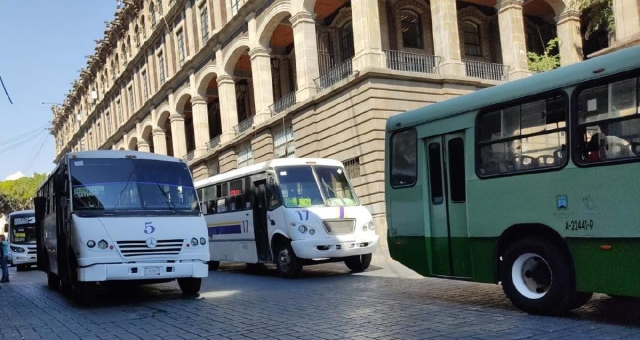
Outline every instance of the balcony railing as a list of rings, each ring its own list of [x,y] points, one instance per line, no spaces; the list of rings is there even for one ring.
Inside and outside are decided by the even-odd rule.
[[[336,66],[323,75],[316,79],[315,78],[315,82],[317,87],[317,91],[320,92],[334,85],[340,81],[347,78],[352,74],[353,70],[352,63],[352,59],[349,59],[344,62]]]
[[[295,89],[294,91],[280,98],[280,99],[270,106],[270,109],[273,117],[281,113],[296,104],[296,93]]]
[[[183,160],[187,162],[188,162],[194,159],[195,154],[195,150],[193,150],[187,153],[187,154],[183,156]]]
[[[466,76],[490,80],[501,81],[508,81],[508,66],[506,65],[492,63],[480,62],[476,61],[464,60],[466,72]]]
[[[425,73],[438,73],[438,69],[441,58],[436,56],[417,54],[397,51],[385,50],[387,68],[394,70],[403,71]]]
[[[238,135],[244,132],[253,126],[254,121],[254,117],[252,116],[248,118],[239,123],[234,129],[235,129],[236,135]]]
[[[206,143],[207,150],[211,150],[218,146],[220,143],[221,142],[220,135],[218,135],[210,140],[210,141]]]

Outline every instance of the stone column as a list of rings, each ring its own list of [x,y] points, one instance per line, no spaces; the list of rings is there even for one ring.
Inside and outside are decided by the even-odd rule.
[[[385,67],[386,63],[385,55],[382,50],[381,33],[381,28],[378,1],[372,0],[351,0],[352,10],[352,14],[354,49],[355,54],[353,62],[353,70],[361,70],[367,67]],[[450,0],[454,2],[453,6],[455,12],[455,0]]]
[[[207,103],[206,98],[196,95],[191,98],[193,114],[194,135],[195,139],[195,146],[196,152],[202,149],[206,149],[206,144],[210,141],[208,115]]]
[[[509,80],[514,80],[526,77],[532,75],[528,69],[527,54],[523,15],[523,0],[502,0],[497,4],[501,46],[503,58],[503,63],[509,67]]]
[[[295,55],[296,55],[296,66],[297,84],[298,88],[296,96],[298,101],[306,100],[316,94],[316,85],[314,80],[320,77],[318,61],[318,55],[316,35],[316,24],[311,13],[307,12],[299,12],[291,17],[290,21],[293,27]]]
[[[255,104],[255,108],[256,116],[254,120],[254,124],[258,124],[270,118],[270,110],[269,106],[273,104],[274,100],[273,95],[273,88],[271,66],[271,59],[269,51],[261,46],[250,50],[249,55],[251,60],[251,64],[253,84],[253,92]]]
[[[149,144],[145,141],[143,140],[137,142],[138,151],[143,152],[150,152],[150,148]]]
[[[559,45],[561,66],[564,66],[579,62],[583,60],[582,41],[580,26],[580,11],[565,11],[565,12],[558,16],[557,21],[557,33],[559,40]]]
[[[153,135],[154,153],[163,155],[167,155],[167,146],[166,141],[165,130],[160,128],[154,128],[152,131]]]
[[[443,58],[440,64],[440,73],[447,75],[466,76],[465,67],[461,57],[460,40],[459,34],[457,13],[455,0],[433,0],[431,3],[431,9],[434,45],[434,54]]]
[[[178,114],[171,114],[169,118],[170,118],[172,136],[172,140],[174,153],[174,157],[179,158],[183,158],[187,154],[186,145],[186,135],[185,131],[184,118]]]
[[[616,41],[620,42],[626,40],[635,35],[640,34],[640,2],[637,0],[614,0],[613,5],[615,25],[615,33]]]
[[[196,47],[197,45],[194,33],[193,20],[194,9],[192,8],[190,0],[185,3],[185,14],[183,27],[187,40],[187,57],[185,60],[192,58],[195,54],[197,50]]]
[[[224,25],[222,21],[222,5],[223,7],[222,1],[218,0],[212,1],[214,0],[209,0],[210,2],[209,11],[210,15],[213,14],[213,20],[212,31],[215,32],[220,30]]]
[[[230,141],[235,137],[235,132],[234,128],[238,125],[238,120],[236,99],[235,86],[235,82],[230,75],[221,73],[217,78],[218,91],[220,102],[220,109],[222,130],[221,141],[223,143]]]
[[[176,72],[177,58],[177,54],[176,49],[174,45],[173,38],[173,34],[171,33],[171,29],[166,31],[165,36],[164,52],[165,62],[167,70],[165,77],[165,81],[172,77]]]

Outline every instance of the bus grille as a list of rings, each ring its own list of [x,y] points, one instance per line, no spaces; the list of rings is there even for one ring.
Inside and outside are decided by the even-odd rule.
[[[144,256],[165,256],[178,255],[182,249],[183,241],[182,239],[172,239],[168,240],[157,240],[157,245],[153,248],[148,248],[145,241],[117,241],[116,243],[120,251],[124,257],[129,258]]]
[[[345,219],[343,220],[323,220],[323,224],[325,229],[328,234],[336,235],[351,234],[354,232],[355,226],[355,220],[351,219]]]
[[[37,253],[37,247],[35,246],[29,246],[27,250],[27,254],[34,255],[38,254]]]

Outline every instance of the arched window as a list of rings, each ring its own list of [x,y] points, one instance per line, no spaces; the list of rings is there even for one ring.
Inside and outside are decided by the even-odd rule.
[[[140,26],[142,34],[143,39],[146,39],[146,29],[145,20],[144,16],[142,16],[140,22]]]
[[[403,9],[401,12],[401,25],[403,41],[403,46],[406,48],[416,48],[420,49],[423,48],[422,25],[419,15],[415,12],[411,10]]]
[[[151,26],[153,29],[156,25],[156,21],[157,22],[155,6],[153,2],[151,2],[149,8],[150,18],[151,22]]]
[[[354,55],[354,49],[353,32],[352,21],[349,21],[343,25],[340,34],[340,45],[342,57],[341,60],[343,61],[353,57]]]
[[[463,20],[463,26],[465,55],[470,56],[482,56],[481,49],[480,32],[479,25],[473,22],[468,20]]]
[[[134,36],[136,47],[138,47],[139,48],[141,43],[140,34],[140,29],[138,25],[135,25],[135,29],[134,27],[135,33],[135,38]]]

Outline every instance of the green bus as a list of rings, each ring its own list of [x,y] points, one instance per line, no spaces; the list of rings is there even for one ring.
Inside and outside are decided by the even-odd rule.
[[[506,295],[516,307],[533,314],[559,314],[584,305],[595,292],[618,296],[640,297],[640,51],[638,46],[458,97],[390,117],[386,125],[386,201],[389,251],[393,258],[421,275],[489,283],[501,283]]]

